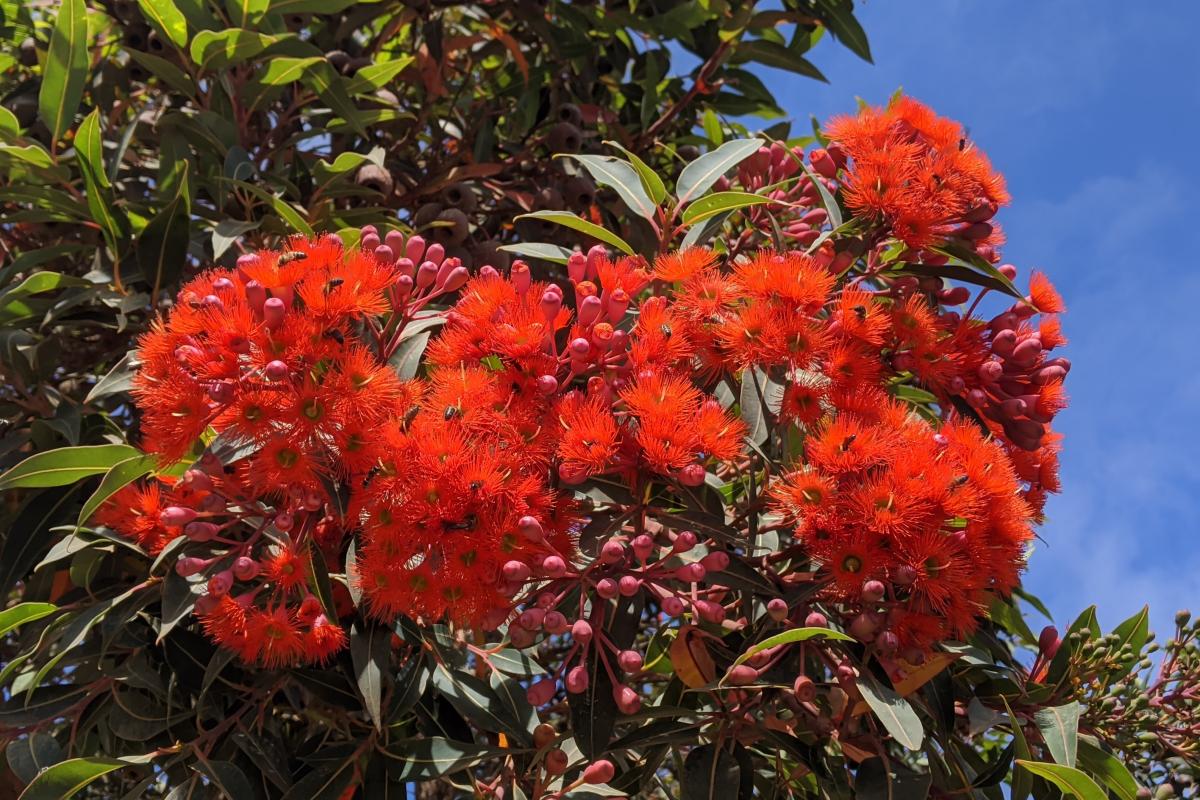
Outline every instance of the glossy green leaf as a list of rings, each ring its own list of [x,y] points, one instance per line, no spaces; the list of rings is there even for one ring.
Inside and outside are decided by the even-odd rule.
[[[855,641],[852,637],[840,632],[828,628],[812,627],[801,627],[791,629],[769,637],[757,643],[743,653],[734,661],[734,665],[740,665],[760,652],[781,645],[807,641],[816,638],[837,641]]]
[[[909,750],[916,751],[921,749],[924,738],[923,724],[916,712],[908,702],[891,688],[883,685],[870,676],[864,675],[858,679],[857,684],[864,699],[891,735],[901,744]]]
[[[398,762],[389,769],[389,777],[395,781],[423,780],[454,774],[478,765],[490,758],[507,755],[508,750],[452,740],[444,737],[427,738],[402,740],[390,743],[384,752]]]
[[[98,445],[61,448],[32,455],[0,476],[0,491],[20,487],[48,487],[69,485],[89,476],[104,472],[119,462],[140,454],[134,447],[121,444]]]
[[[854,0],[814,0],[819,18],[833,36],[846,47],[869,63],[873,63],[867,36],[861,25],[854,16]]]
[[[143,14],[159,32],[178,47],[183,48],[187,43],[188,33],[186,19],[173,0],[137,0]]]
[[[100,506],[122,488],[154,470],[157,463],[156,456],[149,454],[139,454],[114,464],[105,474],[96,490],[83,505],[76,524],[82,526]]]
[[[283,795],[283,800],[338,800],[355,779],[357,758],[337,758],[326,763],[322,763],[302,778],[294,783],[291,789]]]
[[[0,638],[25,623],[36,621],[57,611],[57,606],[51,603],[35,602],[24,602],[0,611]]]
[[[542,210],[518,216],[517,220],[529,218],[546,220],[572,229],[611,245],[628,255],[635,255],[632,247],[617,235],[570,212],[550,210]]]
[[[77,130],[74,139],[74,145],[78,156],[97,186],[107,188],[111,185],[103,168],[103,155],[102,138],[99,121],[99,108],[95,108],[85,118]]]
[[[1012,733],[1012,740],[1014,755],[1017,760],[1032,760],[1032,755],[1022,728],[1007,699],[1002,697],[1009,719],[1009,726]],[[1028,772],[1014,768],[1010,788],[1010,800],[1027,800],[1032,791],[1032,777]]]
[[[693,225],[720,214],[752,206],[775,202],[771,198],[757,194],[739,191],[728,191],[706,195],[692,203],[684,210],[681,216],[682,222],[689,225]]]
[[[1090,773],[1121,800],[1137,800],[1139,786],[1128,768],[1113,755],[1105,751],[1085,738],[1080,738],[1078,752],[1078,765],[1084,770]]]
[[[262,84],[273,86],[284,85],[298,81],[309,67],[324,60],[320,57],[277,57],[269,60],[266,64],[266,69],[259,79]]]
[[[345,87],[348,94],[354,95],[367,94],[385,86],[389,83],[404,70],[414,62],[414,57],[410,55],[401,55],[392,60],[375,63],[364,67],[358,70],[353,77],[348,80]]]
[[[174,194],[164,207],[153,217],[135,241],[134,255],[144,280],[153,287],[152,294],[157,294],[158,290],[173,286],[178,279],[185,263],[190,239],[190,209],[189,178],[190,162],[185,159],[175,163],[172,173],[175,190]]]
[[[85,403],[91,403],[103,397],[127,391],[132,387],[133,378],[140,363],[137,359],[137,350],[132,350],[120,359],[92,388],[85,399]]]
[[[381,712],[382,700],[390,670],[391,641],[392,633],[391,628],[375,625],[361,626],[357,623],[350,632],[349,643],[358,687],[364,701],[364,706],[377,730],[382,730],[384,722]]]
[[[264,202],[291,227],[297,232],[309,237],[315,236],[315,232],[301,212],[280,197],[255,184],[229,178],[224,178],[225,182],[238,187],[254,195]]]
[[[39,93],[39,114],[56,142],[70,129],[86,84],[89,65],[87,11],[84,0],[63,0],[58,4]]]
[[[742,42],[737,48],[737,57],[739,61],[752,61],[768,66],[785,70],[824,82],[829,82],[822,72],[799,52],[785,45],[765,39]]]
[[[11,741],[4,750],[8,765],[22,784],[29,784],[45,769],[63,760],[64,752],[55,738],[44,732],[35,732],[23,738]]]
[[[500,246],[500,250],[528,258],[540,259],[561,264],[566,264],[573,250],[558,245],[538,243],[516,243]]]
[[[655,204],[661,204],[668,195],[666,187],[661,177],[635,153],[612,141],[608,141],[604,143],[622,151],[641,179],[642,187]]]
[[[658,210],[654,201],[647,195],[638,172],[631,163],[611,156],[585,155],[574,154],[567,157],[581,164],[597,183],[611,187],[632,212],[648,220],[654,220]]]
[[[1048,749],[1057,763],[1073,768],[1076,764],[1079,719],[1083,706],[1076,701],[1057,707],[1049,707],[1038,710],[1034,715],[1034,721],[1041,733]]]
[[[1059,764],[1054,764],[1018,759],[1015,764],[1049,781],[1059,788],[1064,793],[1075,797],[1079,800],[1107,800],[1107,795],[1089,776],[1077,769]]]
[[[681,172],[676,184],[676,195],[680,206],[696,200],[727,172],[759,149],[765,143],[757,138],[730,141],[703,155],[687,165]]]
[[[173,63],[161,57],[135,50],[128,50],[130,57],[149,72],[161,80],[172,89],[188,96],[196,96],[196,86],[192,79]]]
[[[205,30],[195,34],[190,47],[190,56],[199,68],[205,71],[216,71],[226,69],[254,57],[277,41],[274,37],[258,32],[236,27],[218,31]]]
[[[741,781],[741,770],[735,757],[727,749],[711,744],[703,744],[690,750],[683,764],[683,769],[680,778],[681,800],[728,800],[737,796]]]
[[[55,764],[37,776],[21,794],[19,800],[68,800],[85,787],[108,773],[130,765],[123,761],[106,758],[74,758]]]

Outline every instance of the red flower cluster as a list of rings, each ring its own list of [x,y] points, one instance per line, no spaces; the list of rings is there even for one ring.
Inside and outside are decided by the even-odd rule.
[[[971,143],[961,123],[937,116],[930,108],[908,97],[898,97],[884,109],[866,108],[853,117],[835,117],[825,129],[834,144],[829,155],[837,162],[850,158],[850,166],[841,183],[846,206],[865,218],[885,221],[897,237],[916,250],[956,236],[988,254],[1002,241],[999,229],[989,222],[1001,206],[1010,202],[1003,178],[992,167],[986,156]]]
[[[850,619],[849,632],[889,656],[904,647],[922,651],[938,641],[972,632],[992,593],[1007,593],[1016,585],[1031,532],[1031,510],[1018,494],[1018,477],[1000,445],[986,440],[971,422],[949,422],[935,429],[905,406],[879,396],[822,423],[805,444],[805,464],[775,485],[773,493],[780,510],[796,524],[797,535],[831,578],[824,596],[842,605]]]

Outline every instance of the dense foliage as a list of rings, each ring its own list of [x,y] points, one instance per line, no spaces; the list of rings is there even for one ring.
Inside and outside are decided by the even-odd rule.
[[[751,63],[821,78],[804,54],[826,33],[869,59],[850,0],[749,3],[355,3],[342,0],[69,0],[53,7],[4,0],[0,125],[2,494],[0,726],[13,796],[342,798],[419,797],[1018,797],[1190,796],[1200,743],[1198,629],[1184,613],[1161,652],[1142,612],[1105,635],[1089,608],[1065,631],[1032,632],[1023,611],[1045,612],[1019,578],[1058,475],[1054,416],[1065,407],[1064,303],[1045,274],[1001,263],[1004,180],[958,124],[901,95],[794,136],[787,121],[752,134],[736,118],[780,115]],[[698,58],[690,74],[675,78],[670,61],[686,50]]]

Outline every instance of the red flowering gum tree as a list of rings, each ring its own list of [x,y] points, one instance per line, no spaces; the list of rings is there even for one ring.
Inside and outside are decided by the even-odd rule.
[[[831,122],[814,141],[722,140],[669,180],[633,153],[574,155],[573,164],[620,199],[623,224],[549,208],[517,218],[533,231],[563,228],[579,247],[528,241],[504,245],[517,260],[467,263],[439,240],[446,223],[411,226],[384,220],[341,233],[293,237],[196,274],[137,342],[130,440],[35,453],[0,476],[0,489],[63,485],[98,476],[82,509],[0,617],[10,647],[1,715],[9,763],[30,797],[61,797],[97,779],[96,796],[378,798],[414,789],[421,797],[877,797],[1094,798],[1189,793],[1200,746],[1195,628],[1185,616],[1156,664],[1145,611],[1104,635],[1089,609],[1065,632],[1032,633],[1017,603],[1040,609],[1019,580],[1049,493],[1057,492],[1055,415],[1065,406],[1060,297],[1043,274],[1001,263],[996,212],[1009,201],[1002,179],[958,125],[908,97]]]

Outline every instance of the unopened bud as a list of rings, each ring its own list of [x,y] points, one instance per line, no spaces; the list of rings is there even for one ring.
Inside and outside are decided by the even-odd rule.
[[[197,512],[192,509],[179,506],[169,506],[159,513],[159,520],[162,525],[169,527],[178,527],[184,525],[197,517]]]
[[[208,582],[207,587],[209,593],[217,597],[227,595],[234,583],[234,577],[231,571],[224,570],[211,577]]]
[[[587,620],[582,619],[578,619],[571,625],[571,634],[573,639],[582,644],[590,642],[593,637],[594,633],[592,626]]]
[[[585,784],[606,784],[613,779],[615,772],[615,768],[611,761],[602,759],[592,763],[584,770],[582,778]]]
[[[505,580],[515,582],[523,582],[529,579],[532,573],[529,567],[526,563],[516,560],[512,560],[505,563],[501,570],[503,576]]]
[[[627,686],[619,686],[614,689],[613,696],[619,710],[625,714],[633,714],[640,710],[642,703],[640,695],[634,690]],[[597,782],[606,782],[604,781],[594,781]]]
[[[559,578],[565,575],[567,571],[567,566],[564,560],[560,557],[556,555],[546,556],[542,563],[542,568],[545,574],[551,578]]]
[[[252,558],[245,556],[241,556],[236,559],[232,567],[232,573],[238,580],[245,581],[251,580],[258,575],[260,571],[260,564]]]
[[[568,693],[579,694],[585,692],[588,688],[590,682],[588,673],[586,668],[582,666],[576,666],[568,671],[565,682]]]
[[[632,597],[640,592],[642,585],[642,581],[634,575],[625,575],[620,578],[618,582],[618,590],[621,596],[626,597]]]
[[[610,578],[604,578],[597,582],[596,587],[597,594],[604,599],[612,599],[618,596],[619,592],[618,582]]]
[[[175,568],[175,572],[180,576],[185,578],[199,573],[207,566],[207,562],[203,559],[196,557],[182,557],[176,561]]]
[[[749,685],[758,679],[758,671],[753,667],[746,664],[741,664],[730,669],[726,675],[726,682],[732,685],[739,686]]]
[[[536,707],[545,705],[551,701],[556,693],[556,685],[554,679],[542,679],[531,684],[527,691],[527,698],[532,705]]]
[[[812,611],[805,617],[805,627],[816,628],[823,628],[828,626],[828,620],[824,614],[816,611]]]
[[[554,635],[559,635],[566,632],[569,628],[566,617],[560,612],[553,610],[546,612],[543,622],[543,627],[547,633]]]

